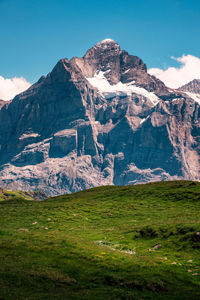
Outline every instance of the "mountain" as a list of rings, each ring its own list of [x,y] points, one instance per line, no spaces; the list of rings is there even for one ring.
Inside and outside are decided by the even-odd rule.
[[[141,59],[126,52],[115,41],[108,39],[94,45],[82,58],[74,57],[70,60],[66,59],[61,59],[47,76],[43,76],[26,91],[16,96],[11,103],[2,107],[0,114],[0,186],[13,189],[30,190],[42,190],[51,195],[73,192],[100,185],[125,185],[160,180],[183,179],[200,180],[200,166],[199,162],[200,154],[200,124],[199,120],[200,110],[199,103],[184,92],[167,88],[161,81],[147,73],[147,67]]]
[[[190,82],[186,84],[179,88],[180,91],[186,92],[187,95],[196,101],[200,104],[200,79],[195,79]]]
[[[11,102],[9,101],[5,101],[0,99],[0,109],[5,105]]]
[[[200,94],[200,79],[195,79],[193,80],[179,88],[180,91],[191,92],[191,93]]]

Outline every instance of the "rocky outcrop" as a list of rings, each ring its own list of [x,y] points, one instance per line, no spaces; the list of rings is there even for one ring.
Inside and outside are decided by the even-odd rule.
[[[74,192],[87,188],[100,185],[124,185],[159,180],[167,180],[180,178],[196,180],[200,180],[200,166],[199,162],[200,150],[200,124],[199,120],[200,112],[199,103],[187,93],[167,88],[160,80],[148,74],[146,66],[140,58],[130,55],[125,51],[120,49],[119,45],[112,40],[104,40],[88,50],[83,58],[61,59],[54,68],[47,76],[43,76],[26,91],[15,97],[11,103],[2,107],[0,114],[0,186],[25,190],[42,190],[51,195]]]

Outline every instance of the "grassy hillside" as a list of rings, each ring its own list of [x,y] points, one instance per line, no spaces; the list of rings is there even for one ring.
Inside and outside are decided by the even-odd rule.
[[[1,201],[14,200],[36,200],[40,201],[46,199],[47,197],[47,196],[44,192],[40,191],[27,192],[19,191],[9,191],[0,189],[0,203]]]
[[[200,183],[179,181],[177,182],[165,182],[134,186],[118,187],[111,186],[96,188],[71,195],[59,196],[42,202],[30,201],[18,197],[0,202],[0,299],[118,299],[200,299]]]

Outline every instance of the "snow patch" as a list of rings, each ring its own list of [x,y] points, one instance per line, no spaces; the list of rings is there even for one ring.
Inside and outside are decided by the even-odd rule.
[[[109,39],[105,39],[98,43],[96,44],[99,45],[107,43],[117,43],[113,40],[108,38]]]
[[[27,134],[22,134],[19,139],[19,140],[23,140],[29,138],[33,138],[41,136],[40,135],[36,133],[31,133]]]
[[[97,88],[101,96],[107,99],[113,98],[116,96],[122,97],[131,96],[133,93],[141,95],[147,98],[151,101],[153,105],[155,105],[159,102],[159,98],[153,93],[152,92],[148,92],[146,89],[138,87],[134,85],[135,81],[132,81],[126,84],[121,83],[123,82],[118,82],[117,84],[113,85],[110,84],[105,76],[104,77],[105,72],[100,71],[95,73],[94,77],[86,78],[93,87]]]
[[[76,130],[72,129],[66,129],[59,131],[54,134],[54,136],[67,136],[76,135]]]
[[[146,119],[147,118],[143,118],[142,120],[141,118],[140,124],[144,123]]]
[[[189,92],[185,92],[187,95],[200,105],[200,94],[191,93]]]
[[[122,73],[124,74],[126,73],[129,72],[130,69],[127,69],[127,70]]]

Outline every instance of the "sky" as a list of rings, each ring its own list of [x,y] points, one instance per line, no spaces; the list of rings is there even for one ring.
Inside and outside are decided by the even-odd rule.
[[[74,56],[83,56],[88,49],[98,42],[106,38],[110,38],[118,42],[121,48],[126,50],[131,54],[139,56],[146,63],[150,73],[160,78],[170,87],[177,87],[193,79],[192,74],[200,79],[200,1],[194,0],[145,0],[141,1],[129,0],[103,0],[99,1],[89,0],[0,0],[0,99],[8,99],[38,80],[44,74],[49,73],[58,60],[65,57],[69,59]]]

